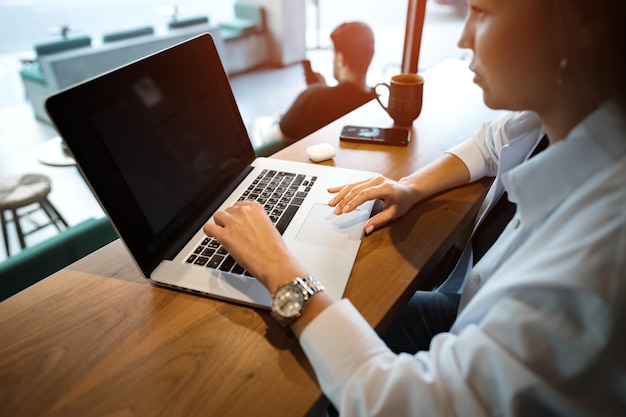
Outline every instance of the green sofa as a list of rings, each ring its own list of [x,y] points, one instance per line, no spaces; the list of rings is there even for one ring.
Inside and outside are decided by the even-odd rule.
[[[105,217],[97,219],[91,218],[68,228],[51,238],[34,246],[26,248],[17,254],[0,262],[0,301],[5,299],[26,288],[116,239],[117,235],[108,219]]]
[[[169,47],[196,36],[207,31],[213,35],[218,51],[222,52],[224,46],[217,27],[212,27],[207,24],[197,24],[161,33],[148,34],[146,28],[108,34],[106,41],[94,46],[84,46],[79,42],[73,42],[62,44],[67,48],[60,51],[61,45],[51,46],[46,46],[45,51],[50,52],[43,55],[37,55],[36,62],[27,63],[20,71],[21,78],[26,96],[33,110],[34,116],[39,120],[51,124],[44,105],[45,99],[60,90]]]
[[[234,5],[234,16],[232,20],[219,22],[220,35],[224,43],[224,54],[222,54],[222,60],[229,74],[237,74],[267,65],[269,61],[268,37],[269,33],[265,8],[255,3],[237,2]]]
[[[234,4],[234,19],[228,21],[224,21],[219,23],[222,38],[226,41],[254,34],[264,34],[267,30],[267,25],[266,21],[265,10],[262,6],[252,3],[239,2]]]
[[[183,28],[200,24],[209,25],[209,20],[208,16],[198,16],[196,17],[192,17],[181,19],[177,19],[169,23],[168,24],[168,29],[172,29]]]
[[[154,28],[150,26],[141,27],[113,32],[107,33],[103,35],[103,42],[107,43],[130,39],[143,36],[152,35],[154,34]]]

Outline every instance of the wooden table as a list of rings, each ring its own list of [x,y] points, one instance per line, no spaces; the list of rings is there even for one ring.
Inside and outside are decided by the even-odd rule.
[[[22,292],[0,303],[0,416],[20,416],[282,416],[315,415],[328,404],[317,385],[313,371],[295,339],[273,322],[268,312],[153,286],[144,278],[118,240]],[[415,207],[406,216],[364,239],[345,294],[377,330],[382,331],[416,289],[431,286],[428,275],[451,245],[471,223],[487,186],[485,181],[444,193]],[[423,112],[414,125],[412,142],[407,148],[357,144],[339,144],[338,135],[343,124],[391,126],[391,120],[374,100],[274,156],[305,161],[304,148],[314,143],[329,142],[338,149],[337,156],[326,164],[375,170],[395,179],[410,173],[478,129],[482,121],[494,118],[498,114],[483,107],[481,90],[472,84],[466,61],[448,61],[426,72]]]

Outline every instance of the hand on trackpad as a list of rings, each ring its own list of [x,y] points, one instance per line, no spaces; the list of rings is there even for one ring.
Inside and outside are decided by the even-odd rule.
[[[324,204],[314,204],[307,216],[306,220],[297,233],[295,239],[297,241],[335,248],[343,248],[352,240],[360,240],[362,236],[364,225],[369,217],[369,211],[357,209],[349,213],[338,215],[333,213],[334,208]]]

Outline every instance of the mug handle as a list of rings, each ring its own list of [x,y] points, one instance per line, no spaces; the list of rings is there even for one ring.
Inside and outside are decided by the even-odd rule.
[[[382,82],[384,83],[379,83],[375,85],[374,90],[376,94],[375,98],[383,109],[389,114],[389,112],[388,108],[380,99],[380,94],[378,94],[377,90],[379,86],[383,86],[386,87],[390,94],[390,86],[386,83]]]

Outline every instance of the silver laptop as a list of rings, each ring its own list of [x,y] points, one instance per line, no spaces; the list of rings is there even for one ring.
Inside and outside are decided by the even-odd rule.
[[[327,293],[336,300],[342,297],[361,242],[364,224],[371,214],[372,202],[366,203],[349,215],[335,216],[328,204],[327,187],[369,178],[376,173],[256,157],[211,36],[204,34],[59,92],[46,100],[47,112],[75,159],[80,170],[142,273],[155,284],[254,306],[269,307],[271,298],[267,290],[245,270],[214,240],[204,235],[202,228],[216,210],[230,206],[240,199],[256,199],[263,204],[290,248],[311,273],[325,284]]]

